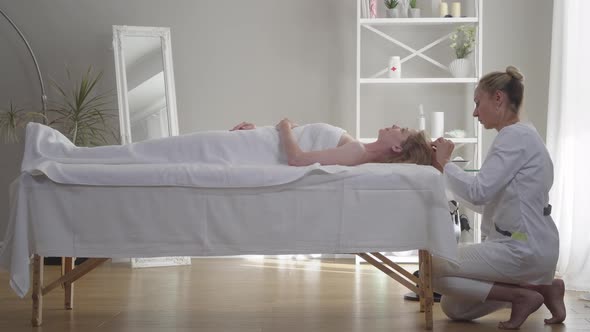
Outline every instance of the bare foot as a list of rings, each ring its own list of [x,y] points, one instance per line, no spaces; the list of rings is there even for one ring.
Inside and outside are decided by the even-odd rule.
[[[512,303],[512,309],[510,319],[509,321],[501,322],[498,324],[498,328],[512,330],[518,329],[528,317],[528,316],[534,312],[543,304],[544,300],[543,296],[539,293],[532,290],[522,288],[515,290],[515,297]]]
[[[551,313],[552,317],[544,320],[546,324],[557,324],[561,323],[565,320],[566,316],[566,311],[564,301],[565,289],[565,285],[562,279],[554,279],[551,285],[542,288],[541,293],[545,299],[544,303]]]

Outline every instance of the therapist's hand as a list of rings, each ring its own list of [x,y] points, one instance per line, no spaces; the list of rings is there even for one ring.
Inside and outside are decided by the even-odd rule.
[[[431,165],[441,172],[442,174],[444,170],[443,168],[437,160],[436,157],[436,150],[433,145],[431,155]]]
[[[454,143],[451,141],[440,137],[431,144],[435,150],[435,159],[433,163],[435,167],[442,171],[447,163],[450,161],[451,156],[454,149]]]

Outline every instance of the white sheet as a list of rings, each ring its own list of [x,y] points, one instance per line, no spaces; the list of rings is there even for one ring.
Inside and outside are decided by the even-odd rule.
[[[135,186],[158,185],[176,185],[200,187],[257,187],[278,185],[293,181],[312,171],[337,172],[343,169],[335,167],[326,168],[316,164],[305,167],[288,167],[280,145],[279,135],[275,127],[265,127],[254,130],[236,131],[218,131],[202,132],[141,142],[120,146],[106,146],[87,148],[74,146],[68,139],[59,132],[49,127],[36,123],[27,124],[25,148],[21,171],[33,174],[44,174],[55,182],[67,184],[104,185],[131,185]],[[327,124],[317,123],[294,128],[293,133],[303,151],[321,150],[336,147],[345,130]]]
[[[42,176],[23,174],[12,189],[13,198],[8,229],[0,257],[0,266],[10,271],[12,288],[19,295],[24,297],[30,286],[28,263],[31,255],[89,257],[143,257],[177,255],[192,256],[252,254],[319,253],[347,253],[425,249],[435,255],[452,261],[456,261],[456,245],[441,176],[433,167],[411,165],[367,164],[336,173],[330,172],[310,173],[296,181],[282,185],[254,188],[205,188],[161,186],[91,186],[58,184]]]

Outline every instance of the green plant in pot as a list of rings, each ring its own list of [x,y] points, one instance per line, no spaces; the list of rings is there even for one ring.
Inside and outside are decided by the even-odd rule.
[[[59,130],[77,146],[92,146],[108,144],[110,142],[118,142],[118,135],[112,129],[110,120],[116,116],[115,110],[109,107],[112,103],[112,93],[97,93],[97,85],[102,77],[102,72],[96,73],[89,67],[80,80],[73,83],[68,90],[55,81],[51,82],[57,93],[58,100],[51,101],[46,118],[42,113],[18,108],[11,103],[6,110],[0,110],[0,132],[6,143],[19,141],[18,133],[29,121],[42,122],[55,129]],[[72,84],[72,77],[70,71],[66,69],[68,81]]]
[[[451,44],[450,46],[454,51],[456,58],[449,66],[449,70],[454,77],[469,77],[471,70],[471,63],[466,57],[471,54],[475,46],[475,33],[476,31],[474,26],[463,25],[457,28],[450,36]]]
[[[386,9],[386,14],[388,18],[396,18],[400,17],[399,9],[397,7],[400,1],[396,0],[384,0],[384,2]]]
[[[59,93],[61,100],[57,102],[53,102],[50,110],[56,116],[50,124],[51,126],[56,125],[76,146],[90,146],[103,145],[109,142],[109,136],[117,140],[118,135],[113,131],[109,124],[109,120],[116,116],[115,109],[110,108],[112,93],[97,93],[96,88],[103,75],[102,72],[95,74],[90,66],[81,79],[74,84],[72,89],[68,91],[61,86],[56,82],[52,80],[52,85]],[[72,81],[70,70],[67,70],[68,81]]]
[[[24,127],[29,122],[42,120],[45,118],[43,114],[39,112],[27,112],[24,108],[20,108],[14,105],[12,101],[11,101],[6,109],[0,109],[0,133],[2,134],[4,143],[19,142],[19,129]]]

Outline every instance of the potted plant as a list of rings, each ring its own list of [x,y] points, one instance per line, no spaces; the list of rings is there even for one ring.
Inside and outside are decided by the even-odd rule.
[[[118,142],[118,135],[112,131],[108,120],[116,116],[114,110],[110,108],[111,93],[96,93],[96,87],[102,77],[102,72],[95,74],[90,66],[79,82],[74,83],[70,90],[66,90],[56,82],[52,80],[52,85],[60,96],[59,101],[50,101],[50,106],[47,117],[38,112],[28,111],[16,107],[11,103],[7,110],[0,110],[0,134],[4,136],[5,142],[18,142],[18,130],[25,127],[28,122],[41,120],[49,126],[60,131],[77,146],[88,146],[103,145],[109,142],[108,136],[112,136],[114,140]],[[66,69],[68,81],[72,81],[70,71]]]
[[[56,118],[50,123],[58,126],[64,134],[77,146],[90,146],[103,145],[108,143],[107,134],[112,135],[113,138],[118,139],[116,134],[110,128],[108,120],[116,116],[113,109],[108,107],[111,103],[111,93],[96,93],[96,86],[102,78],[102,72],[94,74],[92,67],[89,67],[86,73],[82,76],[81,80],[74,83],[71,90],[67,92],[56,82],[52,80],[52,84],[59,93],[61,101],[53,103],[53,107],[49,110],[56,114]],[[72,81],[70,72],[67,70],[68,81]]]
[[[453,77],[469,77],[471,70],[471,62],[466,58],[473,50],[475,43],[475,27],[464,25],[457,28],[450,36],[451,43],[450,47],[454,50],[456,59],[451,62],[449,66],[449,69]]]
[[[4,143],[19,142],[18,132],[19,128],[22,128],[27,122],[44,119],[44,115],[39,112],[27,112],[25,109],[16,107],[11,101],[7,109],[0,109],[0,132],[3,137]]]
[[[417,8],[416,0],[410,0],[410,4],[409,2],[410,8],[409,13],[409,17],[414,18],[419,18],[421,17],[420,10],[421,9]]]
[[[388,18],[397,18],[400,16],[399,11],[397,7],[399,2],[397,1],[399,0],[384,0],[384,3],[387,9],[386,14]]]

